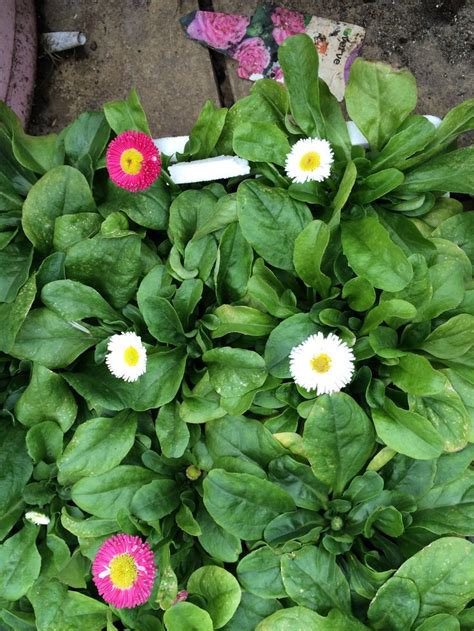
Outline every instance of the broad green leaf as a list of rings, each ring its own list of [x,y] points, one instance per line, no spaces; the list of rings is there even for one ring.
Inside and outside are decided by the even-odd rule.
[[[305,226],[296,239],[293,257],[294,266],[298,275],[308,286],[313,287],[324,297],[328,294],[331,284],[331,279],[321,271],[321,263],[330,238],[330,232],[328,227],[323,221],[315,220]]]
[[[400,357],[398,364],[390,368],[389,373],[393,383],[407,393],[417,395],[430,395],[435,394],[443,390],[447,383],[446,378],[438,371],[433,368],[428,359],[422,356],[411,353],[407,353],[402,357]]]
[[[197,594],[205,600],[207,610],[212,619],[214,629],[218,629],[222,627],[231,619],[237,608],[240,602],[241,596],[241,590],[238,582],[232,574],[223,568],[213,565],[207,565],[194,571],[188,580],[187,589],[191,594]]]
[[[60,316],[46,308],[39,308],[30,311],[19,331],[11,351],[12,355],[21,359],[27,359],[39,363],[48,368],[62,368],[67,366],[86,350],[99,342],[103,334],[96,327],[79,328],[75,322],[63,320]]]
[[[317,478],[333,489],[336,494],[340,494],[350,479],[358,472],[368,459],[375,445],[373,428],[371,422],[362,409],[350,396],[344,393],[338,393],[331,395],[323,395],[317,398],[306,421],[303,435],[304,445],[310,463]]]
[[[169,403],[160,408],[155,424],[155,429],[161,448],[163,455],[169,458],[178,458],[182,456],[188,444],[190,436],[189,431],[186,424],[179,415],[175,404]]]
[[[325,520],[317,513],[313,510],[301,509],[281,514],[272,520],[264,530],[264,538],[267,543],[274,548],[290,541],[297,541],[306,542],[315,540],[325,524]]]
[[[418,306],[416,321],[423,321],[430,320],[445,312],[458,306],[461,302],[464,296],[465,292],[464,274],[462,266],[458,260],[443,260],[428,268],[429,279],[432,289],[431,299],[423,304]]]
[[[110,128],[102,112],[84,112],[68,127],[64,136],[64,145],[67,156],[74,163],[78,163],[84,156],[89,155],[94,166],[102,154],[109,139],[110,133]]]
[[[36,546],[36,539],[38,532],[38,528],[28,523],[18,532],[3,543],[0,547],[0,566],[3,570],[0,574],[0,591],[2,598],[8,601],[14,601],[18,600],[25,595],[39,575],[41,563],[41,558]]]
[[[322,548],[314,546],[305,546],[299,550],[282,555],[281,570],[283,582],[287,593],[296,603],[314,610],[322,614],[327,614],[333,607],[349,613],[351,606],[349,585],[342,571],[336,563],[335,557]]]
[[[213,631],[214,627],[211,617],[206,611],[195,605],[189,602],[179,602],[165,611],[163,620],[167,631]]]
[[[287,454],[271,461],[269,465],[269,480],[277,484],[290,493],[294,500],[297,506],[315,511],[320,509],[325,503],[327,499],[327,488],[316,479],[310,467],[297,461]]]
[[[275,377],[286,378],[290,377],[289,364],[289,356],[292,349],[313,334],[318,332],[317,326],[311,319],[309,314],[305,313],[299,313],[288,318],[279,324],[271,333],[266,344],[264,357],[269,373]]]
[[[219,244],[215,269],[214,274],[215,288],[216,296],[218,303],[231,303],[240,300],[245,294],[247,290],[247,284],[251,273],[253,258],[252,248],[243,236],[238,223],[232,223],[224,231],[221,237]]]
[[[259,622],[282,607],[277,599],[264,599],[247,592],[242,592],[242,596],[241,601],[234,615],[224,628],[224,631],[241,631],[244,629],[255,629]]]
[[[34,425],[28,430],[26,437],[26,445],[30,456],[36,464],[41,461],[48,463],[54,463],[60,457],[63,447],[63,432],[54,421],[45,421]]]
[[[388,629],[395,631],[404,631],[408,628],[412,628],[412,624],[418,615],[420,607],[420,599],[417,588],[414,582],[406,578],[397,577],[393,577],[384,585],[380,588],[371,603],[368,612],[368,616],[373,629],[386,631]]]
[[[5,536],[13,525],[8,519],[4,522],[9,512],[18,501],[33,471],[33,466],[25,445],[25,432],[19,427],[15,427],[8,423],[0,423],[0,442],[2,446],[0,454],[0,541]]]
[[[413,192],[438,191],[474,194],[474,184],[472,175],[474,164],[474,146],[462,148],[437,156],[406,174],[405,180],[400,188],[404,193]]]
[[[140,236],[134,234],[119,238],[107,238],[99,234],[94,237],[78,242],[67,251],[65,263],[67,274],[69,278],[94,288],[115,308],[123,308],[134,295],[142,265],[140,256],[141,246]]]
[[[122,508],[130,511],[132,499],[137,490],[150,482],[156,476],[153,472],[142,467],[130,465],[120,465],[105,473],[82,478],[71,487],[71,496],[76,505],[83,510],[97,517],[109,519],[115,517]]]
[[[199,542],[204,549],[212,558],[222,562],[233,563],[237,562],[242,551],[240,539],[236,536],[231,534],[225,530],[214,521],[205,508],[201,506],[197,516],[197,520],[202,533],[198,536]]]
[[[318,69],[319,63],[317,51],[311,38],[303,34],[299,34],[285,40],[278,50],[278,58],[284,74],[285,84],[289,95],[291,112],[296,122],[307,136],[320,138],[324,136],[325,129],[320,107],[318,75]]]
[[[291,149],[286,134],[282,132],[278,126],[270,123],[254,122],[245,122],[237,126],[234,132],[233,139],[233,147],[235,154],[252,162],[265,162],[274,163],[284,167],[287,155],[288,155]]]
[[[64,161],[64,148],[61,144],[60,138],[55,133],[41,136],[31,136],[18,129],[13,135],[12,149],[15,157],[22,166],[38,174],[43,174],[57,166],[62,165]]]
[[[440,224],[433,232],[433,236],[442,238],[453,242],[463,249],[473,264],[474,266],[474,212],[463,212],[447,219]]]
[[[399,128],[405,119],[415,107],[417,99],[416,83],[413,75],[407,69],[397,70],[386,64],[369,62],[359,58],[352,64],[349,80],[345,93],[345,101],[349,116],[368,140],[372,149],[380,150]]]
[[[278,268],[291,271],[293,267],[293,249],[295,241],[301,231],[312,219],[311,214],[306,205],[291,198],[285,190],[278,188],[271,188],[262,184],[255,180],[246,180],[238,187],[237,196],[239,222],[244,237],[252,246],[256,252],[272,265]]]
[[[95,204],[90,188],[82,173],[70,166],[58,166],[45,174],[31,189],[25,201],[23,208],[22,225],[27,237],[41,253],[46,254],[51,250],[53,243],[54,227],[55,219],[61,215],[88,212],[94,212]]]
[[[156,296],[148,296],[144,299],[138,299],[139,307],[149,331],[157,340],[163,343],[178,346],[186,342],[183,327],[176,311],[169,301],[162,297]]]
[[[15,408],[15,414],[19,421],[29,428],[40,422],[54,420],[65,433],[74,422],[77,412],[77,405],[72,393],[62,377],[39,364],[34,363],[32,370],[30,382],[28,386],[16,403]],[[46,391],[48,396],[43,396]]]
[[[261,538],[263,530],[268,523],[280,513],[294,509],[295,505],[290,495],[275,485],[265,480],[260,479],[248,474],[238,473],[228,473],[220,469],[213,469],[204,480],[204,503],[208,511],[215,521],[226,530],[238,537],[248,540],[255,540]],[[252,521],[247,517],[252,514]]]
[[[272,332],[277,322],[274,318],[269,315],[251,307],[245,306],[234,306],[227,304],[223,304],[216,308],[213,314],[219,318],[219,323],[215,329],[213,329],[211,335],[213,339],[225,336],[230,333],[239,333],[256,337],[265,336]]]
[[[241,396],[250,392],[263,384],[267,376],[267,372],[263,358],[258,353],[249,350],[227,347],[222,347],[205,352],[202,358],[208,369],[211,383],[217,392],[224,397],[230,397]]]
[[[385,196],[391,191],[401,185],[404,180],[403,174],[398,170],[393,168],[389,168],[370,175],[363,179],[360,185],[354,195],[354,202],[361,204],[367,204]]]
[[[357,275],[367,279],[374,287],[391,291],[399,291],[408,285],[413,275],[412,266],[401,249],[391,240],[387,232],[374,216],[348,221],[341,223],[343,251],[348,260],[350,267],[355,271]]]
[[[20,289],[15,299],[12,303],[6,303],[0,304],[0,328],[2,332],[0,339],[0,349],[9,353],[14,343],[16,337],[35,299],[37,289],[36,276],[32,275]]]
[[[226,120],[227,112],[227,108],[216,108],[212,101],[208,100],[203,107],[190,133],[189,139],[184,151],[185,155],[191,155],[195,159],[202,159],[210,157],[213,150],[218,141]]]
[[[88,212],[83,212],[67,215],[61,215],[56,218],[54,223],[53,246],[56,251],[61,251],[65,252],[73,245],[78,242],[93,236],[99,231],[101,223],[101,218],[98,213]]]
[[[474,592],[474,544],[459,538],[447,537],[435,541],[403,563],[393,577],[411,580],[416,586],[420,599],[420,609],[414,624],[418,625],[431,616],[440,613],[457,614],[473,598]]]
[[[190,189],[183,192],[174,199],[169,210],[169,220],[168,233],[171,240],[176,246],[180,253],[184,254],[186,245],[193,237],[198,240],[197,234],[199,230],[205,226],[214,216],[214,212],[217,202],[217,198],[208,190],[194,190]],[[198,238],[202,238],[206,235],[204,235]]]
[[[296,298],[292,290],[284,286],[274,273],[267,267],[262,259],[257,259],[253,268],[253,273],[248,282],[248,295],[251,300],[253,305],[257,306],[262,311],[267,312],[276,317],[281,319],[287,318],[299,312],[296,306]]]
[[[100,211],[104,214],[108,214],[118,209],[125,214],[138,225],[157,230],[166,230],[168,223],[168,217],[171,200],[170,194],[168,189],[160,177],[150,187],[143,191],[137,192],[131,192],[117,187],[110,182],[108,183],[107,196],[105,203],[100,206]]]
[[[12,303],[15,299],[21,286],[27,281],[32,260],[33,254],[33,250],[26,241],[16,240],[0,251],[0,302]]]
[[[351,155],[351,143],[346,123],[339,103],[325,82],[319,78],[319,96],[321,113],[324,121],[325,131],[326,137],[334,151],[337,160],[349,160]]]
[[[84,368],[84,372],[65,373],[64,378],[88,403],[92,407],[102,406],[110,410],[118,411],[128,408],[138,411],[143,411],[160,407],[174,399],[182,380],[185,367],[186,357],[180,348],[151,354],[147,357],[147,371],[136,382],[128,383],[114,377],[104,364],[97,366],[93,364]]]
[[[352,310],[359,311],[367,311],[373,306],[376,297],[374,289],[370,282],[364,278],[360,277],[356,277],[347,281],[344,285],[342,292],[342,297],[346,299]]]
[[[360,330],[361,335],[367,334],[375,329],[383,322],[390,324],[394,321],[396,327],[407,321],[413,320],[416,316],[417,311],[415,306],[405,300],[395,299],[390,299],[380,303],[368,312]]]
[[[443,438],[428,420],[418,413],[399,408],[386,397],[384,409],[379,408],[372,410],[372,416],[378,437],[389,447],[412,458],[423,460],[429,460],[437,457],[442,453],[444,446]]]
[[[147,521],[156,521],[169,514],[175,510],[180,504],[179,492],[179,488],[175,480],[165,479],[152,480],[152,481],[138,489],[134,495],[131,504],[131,509],[138,518]]]
[[[339,187],[335,196],[332,202],[333,212],[333,216],[328,225],[333,228],[339,224],[341,211],[344,207],[351,193],[357,177],[357,169],[353,161],[349,161],[346,166],[342,179],[339,184]]]
[[[58,280],[47,284],[43,288],[41,294],[42,302],[51,310],[55,312],[65,320],[81,320],[85,318],[98,318],[108,322],[115,322],[124,318],[108,304],[96,290],[76,281],[68,280]]]
[[[417,627],[417,631],[460,631],[461,628],[458,619],[454,616],[447,614],[441,613],[426,619],[424,623]]]
[[[122,412],[111,418],[95,418],[81,424],[76,431],[65,449],[63,454],[58,462],[58,481],[63,485],[69,485],[84,477],[105,473],[120,463],[133,446],[137,423],[137,416],[128,412]]]
[[[244,556],[240,561],[237,567],[237,575],[241,584],[246,590],[255,595],[265,598],[282,598],[286,597],[286,592],[281,578],[280,559],[280,555],[269,547],[264,546],[257,549]]]
[[[450,359],[459,357],[466,353],[474,344],[474,315],[466,314],[461,314],[451,318],[443,324],[433,330],[420,347],[431,355],[440,359]]]
[[[276,612],[264,620],[257,626],[255,631],[310,631],[355,631],[369,631],[369,627],[363,625],[360,621],[348,616],[337,608],[330,611],[327,617],[320,616],[315,612],[305,607],[297,606],[282,609]]]
[[[119,134],[125,131],[132,130],[140,131],[145,133],[151,135],[145,115],[138,96],[136,90],[132,89],[127,100],[122,100],[112,101],[104,104],[104,113],[108,123],[115,133]]]

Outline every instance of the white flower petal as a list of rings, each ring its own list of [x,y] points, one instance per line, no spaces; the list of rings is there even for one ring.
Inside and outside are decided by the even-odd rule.
[[[290,355],[290,372],[296,384],[310,391],[316,389],[318,394],[338,392],[351,381],[354,370],[354,356],[351,349],[337,336],[331,333],[326,338],[320,331],[292,349]],[[311,363],[320,356],[326,357],[329,361],[329,366],[324,372],[316,370]]]
[[[323,139],[310,138],[300,140],[293,145],[286,159],[285,169],[288,176],[296,183],[303,183],[309,181],[323,181],[329,177],[332,165],[334,160],[333,153],[329,142]],[[304,157],[313,153],[317,154],[319,161],[318,165],[310,169],[303,169],[301,163]]]
[[[170,176],[174,183],[181,184],[227,179],[231,177],[246,175],[250,174],[250,167],[247,160],[233,156],[218,156],[216,157],[188,162],[183,162],[172,165],[169,168]]]
[[[105,359],[107,366],[112,374],[116,377],[129,382],[133,382],[146,372],[146,367],[147,359],[146,350],[142,343],[141,338],[133,332],[127,332],[119,334],[113,335],[109,340],[107,348],[108,352]],[[125,355],[126,351],[132,349],[136,354],[136,358],[133,364],[127,361]]]
[[[36,525],[48,525],[50,522],[50,518],[43,513],[38,512],[34,511],[27,511],[25,515],[26,520]]]

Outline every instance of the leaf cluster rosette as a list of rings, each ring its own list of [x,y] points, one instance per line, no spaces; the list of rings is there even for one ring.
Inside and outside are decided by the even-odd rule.
[[[238,631],[291,629],[340,630],[473,629],[473,570],[474,498],[473,491],[474,383],[474,213],[444,193],[473,194],[473,146],[456,148],[456,137],[474,126],[473,100],[451,109],[438,128],[414,111],[417,87],[410,72],[360,60],[354,62],[345,98],[346,110],[369,141],[369,149],[351,145],[340,106],[317,75],[318,58],[311,40],[301,34],[284,41],[279,53],[287,87],[267,79],[256,82],[250,94],[228,110],[205,104],[179,162],[232,153],[251,162],[251,175],[204,185],[176,186],[165,175],[170,157],[163,156],[163,175],[145,191],[132,194],[111,184],[105,168],[105,152],[114,135],[130,129],[150,133],[137,93],[81,116],[57,136],[28,137],[7,107],[0,106],[0,378],[2,383],[0,437],[0,627],[11,630],[189,629]],[[118,531],[146,539],[154,551],[159,573],[149,602],[136,609],[113,609],[104,604],[91,581],[91,563],[103,542]],[[320,396],[296,386],[289,375],[290,349],[317,332],[334,333],[355,352],[355,376],[343,392]],[[328,139],[336,156],[330,177],[322,182],[292,183],[283,170],[290,147],[303,136]],[[111,335],[134,330],[147,348],[147,372],[131,384],[114,377],[103,362]],[[47,527],[23,519],[27,510],[49,515]]]

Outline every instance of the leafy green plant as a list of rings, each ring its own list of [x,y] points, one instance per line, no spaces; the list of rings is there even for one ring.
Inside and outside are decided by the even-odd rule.
[[[473,100],[453,108],[438,128],[414,112],[417,88],[410,73],[359,60],[354,63],[346,94],[346,110],[370,142],[369,150],[351,145],[341,109],[318,75],[318,59],[312,42],[305,35],[287,39],[279,51],[287,88],[267,79],[256,82],[250,94],[227,111],[205,104],[180,161],[231,152],[251,162],[250,176],[202,185],[176,186],[163,175],[146,192],[130,193],[114,186],[106,176],[104,153],[112,134],[131,129],[150,133],[137,95],[105,105],[103,113],[86,113],[57,136],[27,137],[13,114],[0,103],[0,368],[2,415],[0,430],[0,628],[24,631],[135,629],[258,631],[291,629],[340,630],[473,629],[473,567],[474,501],[473,490],[474,386],[473,215],[444,193],[473,193],[473,148],[455,148],[456,136],[474,126]],[[91,562],[103,541],[118,531],[143,537],[154,550],[159,574],[149,602],[136,609],[115,609],[104,604],[91,580]],[[288,367],[290,350],[317,332],[335,333],[354,351],[356,371],[344,392],[319,396],[294,384]],[[283,169],[290,146],[305,135],[327,138],[336,154],[331,176],[323,182],[292,183]],[[110,335],[134,329],[148,348],[147,373],[131,384],[115,378],[103,363]],[[46,529],[23,518],[30,509],[50,516]],[[174,603],[179,590],[189,591],[188,601]]]

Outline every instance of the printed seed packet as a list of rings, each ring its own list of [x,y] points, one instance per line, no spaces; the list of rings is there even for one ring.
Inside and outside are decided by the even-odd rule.
[[[327,84],[338,100],[342,100],[351,64],[357,56],[365,35],[365,30],[360,26],[305,14],[273,5],[262,4],[251,18],[242,15],[202,11],[194,11],[179,19],[187,36],[238,61],[237,73],[239,77],[250,80],[256,80],[264,77],[283,81],[282,71],[278,62],[277,48],[288,36],[300,33],[306,33],[314,40],[320,58],[319,75]]]

